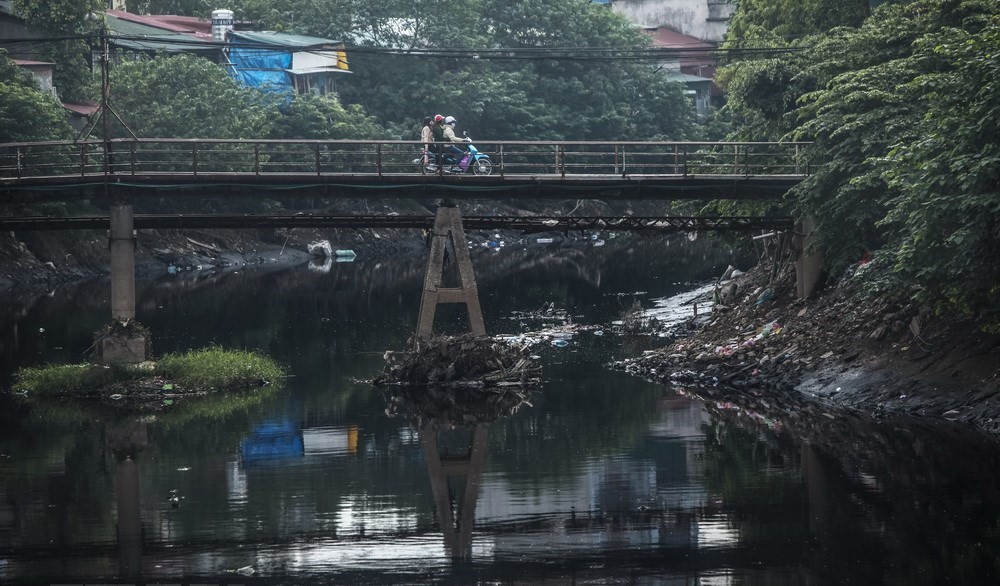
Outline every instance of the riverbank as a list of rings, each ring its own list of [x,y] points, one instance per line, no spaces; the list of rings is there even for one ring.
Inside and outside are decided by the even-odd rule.
[[[963,422],[994,434],[1000,433],[1000,335],[983,333],[970,320],[936,315],[908,298],[910,291],[892,279],[888,269],[873,263],[859,264],[807,300],[796,299],[792,266],[775,267],[764,263],[749,271],[720,281],[710,292],[687,300],[693,314],[693,303],[701,303],[701,318],[685,324],[672,344],[642,356],[614,363],[616,368],[670,385],[680,385],[704,397],[733,402],[749,408],[783,406],[793,410],[815,402],[854,409],[877,417],[889,411]],[[704,315],[714,297],[715,306],[710,315]]]

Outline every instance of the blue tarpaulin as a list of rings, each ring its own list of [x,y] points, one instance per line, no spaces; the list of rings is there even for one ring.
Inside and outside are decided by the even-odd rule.
[[[294,88],[291,74],[287,71],[292,65],[292,53],[288,51],[265,49],[259,46],[247,47],[241,47],[240,39],[233,39],[229,52],[229,60],[233,67],[233,75],[244,85],[261,89],[265,91],[282,92],[291,92]]]

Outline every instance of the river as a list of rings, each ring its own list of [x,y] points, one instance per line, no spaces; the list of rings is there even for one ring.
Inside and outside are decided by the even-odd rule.
[[[292,375],[282,390],[258,402],[222,413],[112,421],[25,406],[8,395],[0,396],[0,583],[161,583],[514,584],[994,584],[1000,582],[1000,449],[993,439],[950,425],[903,419],[876,420],[831,409],[818,423],[752,413],[605,369],[606,362],[656,346],[658,340],[582,332],[565,347],[541,346],[544,384],[517,413],[480,429],[425,434],[385,414],[386,399],[364,382],[381,370],[383,351],[403,348],[415,324],[423,267],[419,257],[283,269],[250,269],[208,274],[184,271],[138,284],[138,319],[154,331],[154,354],[208,345],[262,349],[278,359]],[[628,245],[529,248],[476,255],[475,264],[489,333],[518,333],[534,325],[511,315],[553,303],[583,323],[608,324],[637,298],[648,308],[654,299],[687,291],[722,272],[729,258],[700,244],[640,240]],[[79,360],[110,313],[106,280],[61,287],[45,295],[9,295],[0,304],[0,384],[7,385],[18,366]],[[444,327],[458,328],[461,314],[445,311]]]

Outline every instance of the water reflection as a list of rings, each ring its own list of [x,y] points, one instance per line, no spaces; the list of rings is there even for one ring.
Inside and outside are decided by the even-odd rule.
[[[109,424],[105,430],[105,446],[113,454],[115,462],[115,482],[117,529],[117,537],[119,553],[118,578],[139,578],[142,574],[143,538],[141,518],[139,468],[140,453],[148,446],[148,432],[146,422],[135,421],[125,424]]]
[[[211,341],[262,348],[279,357],[294,375],[284,390],[218,417],[110,419],[0,400],[0,584],[133,580],[166,583],[244,583],[233,571],[247,566],[274,583],[415,584],[436,583],[877,584],[997,583],[1000,519],[1000,450],[992,440],[955,428],[905,420],[878,421],[852,413],[769,410],[712,399],[700,401],[601,367],[625,343],[638,353],[646,342],[580,334],[568,348],[542,348],[545,384],[511,417],[463,427],[412,425],[404,419],[386,417],[386,398],[359,381],[379,370],[385,348],[403,348],[415,321],[421,266],[360,262],[317,274],[307,270],[180,279],[145,285],[140,319],[158,331],[160,348],[199,346]],[[698,277],[640,249],[595,257],[596,267],[522,256],[523,266],[505,265],[500,255],[483,269],[486,318],[493,332],[516,329],[510,310],[531,310],[550,300],[586,321],[607,320],[638,290],[661,296]],[[37,299],[0,319],[4,365],[32,363],[52,349],[38,328],[69,337],[67,354],[90,345],[87,322],[100,323],[107,309],[84,286]]]
[[[485,460],[488,425],[480,424],[464,430],[469,436],[466,451],[455,454],[439,449],[439,436],[441,432],[430,425],[426,425],[419,431],[419,435],[433,495],[436,517],[444,538],[445,549],[448,556],[457,560],[469,560],[471,556],[472,537],[476,508]]]

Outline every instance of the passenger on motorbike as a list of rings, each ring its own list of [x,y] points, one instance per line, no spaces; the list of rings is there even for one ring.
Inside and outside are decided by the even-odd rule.
[[[434,116],[431,128],[434,143],[435,161],[438,167],[442,164],[443,153],[444,147],[442,143],[445,141],[444,134],[444,116],[439,114]]]

